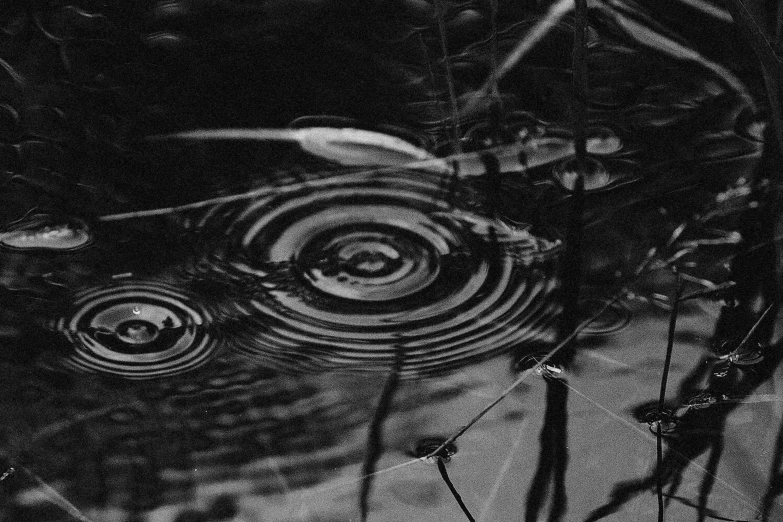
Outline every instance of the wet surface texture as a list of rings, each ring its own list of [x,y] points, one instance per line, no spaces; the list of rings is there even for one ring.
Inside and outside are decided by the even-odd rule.
[[[773,521],[783,517],[783,398],[781,394],[780,287],[781,87],[779,2],[691,0],[529,1],[372,0],[367,2],[194,0],[10,2],[0,5],[0,479],[0,522],[298,522],[695,520]]]

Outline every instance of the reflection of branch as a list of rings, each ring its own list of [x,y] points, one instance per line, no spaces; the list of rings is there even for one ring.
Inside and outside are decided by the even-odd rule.
[[[728,518],[720,516],[716,511],[708,508],[704,508],[704,514],[706,518],[728,522],[752,522],[745,520],[740,520],[733,518]],[[699,506],[690,500],[686,498],[674,495],[667,495],[667,500],[674,500],[678,501],[684,505],[694,508],[699,509]]]
[[[548,522],[559,522],[565,513],[567,504],[567,499],[565,485],[565,474],[568,460],[567,429],[568,417],[567,413],[568,385],[557,379],[546,379],[547,390],[545,418],[540,437],[541,451],[536,471],[527,497],[525,517],[526,522],[538,522],[541,509],[551,482],[554,487],[551,497],[551,505]]]
[[[678,420],[678,438],[672,439],[657,472],[643,478],[618,484],[615,488],[609,501],[592,512],[585,522],[595,522],[615,513],[634,497],[654,487],[659,476],[664,483],[669,485],[668,497],[674,497],[681,482],[683,473],[690,464],[707,450],[712,450],[704,473],[706,478],[701,487],[699,502],[701,508],[706,504],[708,495],[716,478],[715,473],[723,444],[723,434],[727,417],[742,401],[736,400],[731,402],[720,403],[705,409],[689,408]],[[750,396],[754,390],[771,376],[783,357],[783,346],[779,345],[768,351],[770,356],[758,365],[758,371],[743,372],[739,367],[732,368],[738,373],[733,389],[735,398]],[[708,387],[708,392],[720,393],[725,384],[721,379],[712,377]],[[750,499],[724,482],[723,484],[742,497],[745,503],[752,505]],[[700,364],[693,370],[697,374],[702,375],[704,365]],[[778,449],[783,452],[783,440],[779,440]],[[703,507],[699,517],[705,517],[707,512]],[[695,379],[690,376],[685,379],[694,384]],[[688,390],[680,389],[681,393]]]
[[[737,24],[746,35],[753,50],[760,64],[772,112],[771,116],[778,145],[783,149],[783,118],[780,96],[780,79],[783,75],[783,63],[775,52],[773,45],[767,37],[762,29],[754,19],[744,4],[739,0],[726,0],[726,6]]]
[[[770,477],[768,486],[762,501],[762,506],[761,508],[762,516],[761,520],[766,522],[772,509],[776,497],[783,493],[783,472],[781,472],[780,467],[783,460],[783,423],[782,421],[776,439],[775,448],[770,470]]]
[[[679,309],[679,302],[683,289],[679,272],[677,272],[677,276],[669,321],[667,344],[664,366],[662,372],[657,414],[659,418],[657,423],[656,436],[657,463],[656,476],[656,489],[658,500],[658,522],[664,522],[663,484],[662,474],[663,466],[662,429],[664,410],[664,404],[666,392],[668,376],[670,368],[673,349],[676,325]]]
[[[706,471],[704,478],[699,491],[698,506],[698,518],[697,522],[704,522],[707,515],[707,502],[717,475],[717,470],[723,451],[724,445],[723,436],[716,439],[710,451],[708,461],[705,467]]]
[[[359,503],[361,518],[362,522],[367,521],[369,496],[375,473],[375,467],[383,451],[382,434],[384,422],[390,411],[392,400],[398,384],[400,372],[404,358],[404,349],[397,347],[394,364],[382,392],[374,415],[370,425],[367,446],[367,453],[362,470],[362,480]]]

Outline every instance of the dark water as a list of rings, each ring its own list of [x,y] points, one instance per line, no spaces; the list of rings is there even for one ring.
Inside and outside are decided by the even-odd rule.
[[[775,2],[746,2],[759,32],[732,22],[735,4],[706,1],[589,2],[582,48],[573,44],[581,19],[567,2],[372,1],[368,2],[167,0],[154,2],[8,2],[0,6],[0,510],[1,521],[397,521],[778,520],[783,446],[778,337],[780,152],[775,132],[777,69],[757,63],[754,33],[776,42]]]

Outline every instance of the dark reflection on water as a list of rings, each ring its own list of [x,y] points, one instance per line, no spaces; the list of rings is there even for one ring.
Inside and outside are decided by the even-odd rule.
[[[661,483],[667,519],[773,519],[781,514],[780,347],[776,335],[780,270],[778,173],[781,161],[764,86],[775,86],[775,69],[764,77],[720,2],[634,1],[589,2],[585,92],[574,92],[574,19],[561,2],[368,2],[170,0],[139,3],[9,2],[0,7],[0,479],[0,520],[179,521],[457,520],[471,512],[477,520],[652,520],[659,511],[652,492]],[[679,318],[664,411],[656,399],[663,369],[668,314],[675,305]],[[544,21],[551,6],[559,16],[519,62],[504,61]],[[675,266],[686,285],[687,301],[672,303]],[[239,129],[244,139],[214,139],[228,129]],[[574,343],[559,344],[579,327]]]

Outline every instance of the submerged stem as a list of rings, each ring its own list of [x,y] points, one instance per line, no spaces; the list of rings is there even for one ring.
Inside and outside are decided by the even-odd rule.
[[[467,507],[448,476],[443,459],[436,457],[438,469],[443,479],[446,484],[459,505],[465,514],[469,521],[475,522],[475,520],[471,514]]]

